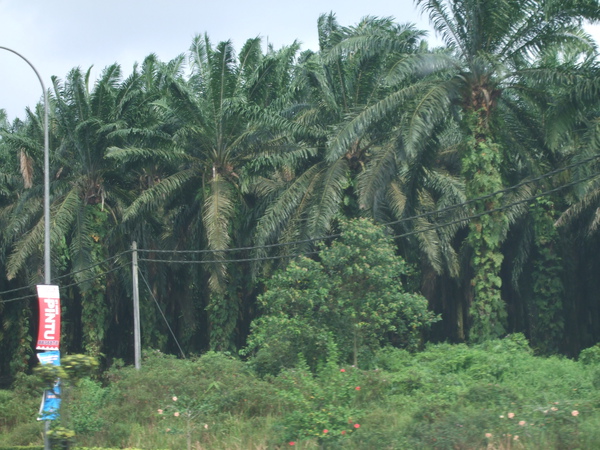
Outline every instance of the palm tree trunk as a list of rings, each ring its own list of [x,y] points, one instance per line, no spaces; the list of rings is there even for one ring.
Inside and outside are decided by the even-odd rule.
[[[502,189],[503,185],[499,171],[502,161],[501,148],[492,140],[487,125],[488,111],[485,107],[477,111],[471,111],[468,118],[471,132],[467,151],[463,158],[463,171],[466,181],[466,192],[469,200],[474,200],[471,215],[475,216],[471,221],[467,241],[473,252],[471,262],[474,274],[470,284],[473,290],[473,300],[470,306],[471,326],[469,339],[476,342],[499,337],[505,332],[506,308],[501,296],[501,281],[500,271],[504,255],[499,250],[507,228],[507,217],[503,211],[495,211],[501,204],[501,195],[483,198],[489,194]]]

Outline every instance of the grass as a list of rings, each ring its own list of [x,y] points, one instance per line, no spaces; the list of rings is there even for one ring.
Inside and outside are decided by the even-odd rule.
[[[381,349],[367,369],[360,369],[330,361],[313,374],[301,365],[260,379],[246,363],[222,354],[210,353],[192,360],[182,360],[156,352],[146,354],[141,371],[128,367],[111,370],[93,381],[86,378],[66,391],[62,413],[62,426],[76,430],[76,445],[80,447],[159,449],[350,449],[595,449],[600,441],[600,365],[595,357],[579,362],[560,357],[536,357],[520,335],[475,346],[442,344],[429,346],[415,355],[393,348]],[[41,444],[41,424],[35,422],[40,393],[33,376],[19,378],[11,391],[0,391],[0,447]]]

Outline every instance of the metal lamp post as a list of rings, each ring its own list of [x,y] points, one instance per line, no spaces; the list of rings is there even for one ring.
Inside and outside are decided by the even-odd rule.
[[[33,64],[26,58],[15,50],[0,45],[0,49],[6,50],[18,56],[26,62],[34,71],[41,85],[44,99],[44,284],[48,285],[51,284],[50,245],[50,225],[49,174],[49,152],[48,97],[46,89],[41,76]],[[50,421],[46,420],[44,432],[44,446],[45,450],[50,450],[50,444],[48,436]]]
[[[0,45],[0,49],[6,50],[22,58],[34,71],[41,85],[44,99],[44,284],[51,284],[50,244],[50,225],[49,174],[49,151],[48,100],[47,92],[41,76],[33,64],[26,58],[15,50]]]

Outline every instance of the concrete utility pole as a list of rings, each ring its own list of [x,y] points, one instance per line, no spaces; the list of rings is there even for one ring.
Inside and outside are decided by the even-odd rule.
[[[141,367],[141,340],[140,321],[139,298],[138,273],[138,264],[137,245],[136,241],[133,241],[132,246],[132,264],[133,300],[134,322],[134,356],[135,368],[139,370]]]

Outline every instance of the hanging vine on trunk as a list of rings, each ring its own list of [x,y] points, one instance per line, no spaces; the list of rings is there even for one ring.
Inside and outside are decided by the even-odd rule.
[[[88,355],[95,357],[101,356],[105,333],[108,327],[109,315],[109,308],[106,298],[106,275],[101,275],[105,268],[101,265],[97,265],[76,275],[77,280],[83,282],[80,286],[82,301],[82,316],[84,349]],[[108,219],[108,212],[102,209],[100,204],[95,205],[87,205],[85,213],[91,215],[89,235],[83,238],[89,238],[91,261],[98,262],[108,259],[107,249],[101,240],[107,235]]]
[[[558,237],[558,233],[554,225],[555,219],[554,204],[549,199],[539,198],[531,206],[531,212],[534,222],[534,264],[532,272],[532,286],[533,292],[529,307],[529,314],[532,343],[544,353],[557,352],[563,339],[564,325],[563,305],[564,287],[561,276],[562,266],[562,261],[556,250]]]
[[[505,235],[508,223],[506,215],[503,211],[496,211],[471,219],[467,241],[473,252],[471,263],[474,274],[471,283],[474,293],[470,311],[471,321],[470,340],[477,342],[499,337],[505,332],[506,310],[501,294],[502,281],[499,273],[504,257],[500,250],[500,245]],[[490,138],[487,126],[487,111],[483,109],[470,115],[468,119],[472,138],[468,140],[466,153],[463,158],[463,173],[465,177],[467,198],[475,199],[502,189],[503,185],[499,169],[502,162],[501,147]],[[474,201],[471,213],[477,215],[493,210],[501,205],[501,194],[492,197]]]
[[[0,339],[4,333],[13,343],[12,357],[9,364],[10,368],[10,372],[13,376],[18,373],[24,373],[28,368],[29,360],[32,355],[32,339],[30,327],[32,312],[30,307],[28,306],[22,308],[18,307],[7,308],[11,314],[7,314],[3,321],[2,326],[3,330],[0,330]]]

